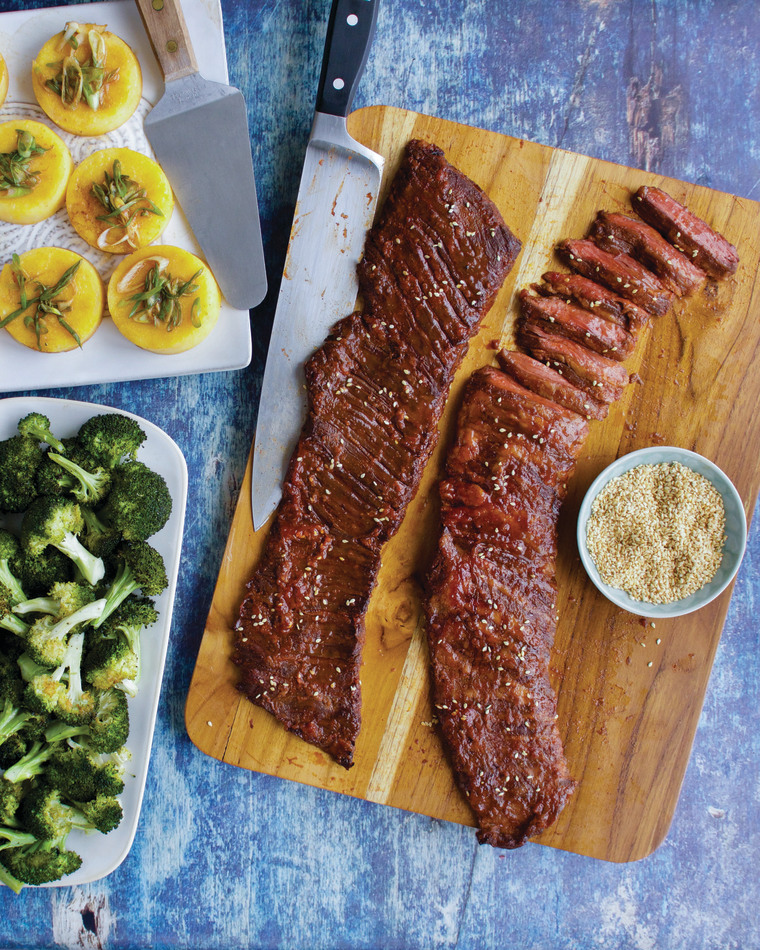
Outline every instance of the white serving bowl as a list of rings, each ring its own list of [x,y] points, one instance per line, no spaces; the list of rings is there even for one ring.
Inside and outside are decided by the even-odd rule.
[[[716,465],[703,456],[683,448],[670,446],[655,446],[631,452],[607,466],[591,484],[581,504],[577,524],[577,542],[581,559],[588,576],[599,591],[614,604],[633,613],[654,618],[680,617],[703,607],[723,592],[736,575],[746,547],[747,527],[745,511],[740,497],[732,482]],[[610,480],[640,465],[665,463],[678,462],[708,479],[721,494],[725,510],[725,540],[722,562],[713,579],[693,594],[672,603],[654,604],[634,599],[621,589],[612,587],[603,582],[587,547],[587,525],[594,499]]]

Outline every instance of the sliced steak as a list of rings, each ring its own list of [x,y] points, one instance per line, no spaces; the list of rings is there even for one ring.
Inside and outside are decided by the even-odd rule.
[[[625,253],[634,258],[657,275],[665,285],[679,297],[696,293],[704,285],[706,278],[705,272],[697,267],[654,228],[642,221],[620,213],[599,211],[588,236],[599,246],[612,253]]]
[[[497,358],[500,368],[519,384],[532,392],[565,408],[578,413],[587,419],[601,420],[608,415],[608,404],[594,399],[581,389],[571,383],[564,375],[542,362],[524,353],[508,350],[502,350],[497,353]]]
[[[704,221],[661,189],[642,185],[637,191],[633,199],[634,210],[695,264],[711,277],[718,279],[726,278],[736,272],[739,260],[736,248]]]
[[[576,273],[550,271],[542,275],[543,284],[533,284],[533,289],[542,294],[559,296],[623,327],[635,337],[649,323],[649,314],[635,303],[620,296],[593,280]]]
[[[561,242],[557,250],[573,270],[604,285],[617,294],[631,300],[652,315],[660,316],[667,312],[672,303],[674,295],[657,276],[625,253],[613,254],[604,250],[589,239],[569,239]]]
[[[622,361],[632,354],[637,339],[623,327],[596,314],[591,310],[587,310],[569,303],[557,296],[548,296],[534,295],[528,290],[522,290],[519,295],[521,313],[526,322],[531,323],[550,332],[557,332],[582,345],[618,361]]]
[[[533,357],[544,362],[567,378],[569,382],[597,401],[609,404],[621,398],[623,391],[629,380],[628,374],[621,364],[555,333],[548,333],[535,326],[521,322],[518,327],[517,338],[519,344]]]

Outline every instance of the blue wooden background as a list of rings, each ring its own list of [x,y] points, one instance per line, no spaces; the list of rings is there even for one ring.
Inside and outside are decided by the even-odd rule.
[[[142,817],[132,852],[120,868],[105,880],[84,887],[0,892],[0,947],[347,948],[496,948],[640,950],[760,948],[757,854],[760,843],[760,750],[759,677],[760,522],[756,517],[713,671],[679,805],[668,837],[654,855],[633,865],[611,865],[532,844],[508,854],[475,844],[474,831],[236,769],[201,755],[185,736],[183,706],[254,427],[259,383],[320,66],[329,0],[222,0],[231,81],[247,96],[270,283],[268,299],[253,315],[254,358],[250,368],[234,373],[64,390],[54,393],[134,410],[165,428],[184,450],[190,470],[190,495],[176,612]],[[760,200],[760,13],[756,0],[381,0],[377,38],[354,106],[381,104],[400,106],[681,178]],[[47,4],[0,0],[0,11]]]

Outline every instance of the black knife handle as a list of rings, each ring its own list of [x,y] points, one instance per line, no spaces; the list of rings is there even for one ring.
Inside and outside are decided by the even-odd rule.
[[[326,41],[316,105],[316,111],[336,116],[347,117],[360,79],[364,69],[375,30],[379,0],[333,0],[327,31]]]

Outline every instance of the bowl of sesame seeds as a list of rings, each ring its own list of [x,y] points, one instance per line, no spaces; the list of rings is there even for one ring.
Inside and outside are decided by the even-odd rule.
[[[679,447],[655,446],[628,453],[605,468],[591,484],[580,507],[577,525],[578,548],[583,566],[596,588],[614,604],[633,613],[654,618],[676,617],[695,611],[716,598],[730,584],[738,570],[746,547],[747,525],[743,503],[731,480],[713,463],[701,455]]]

